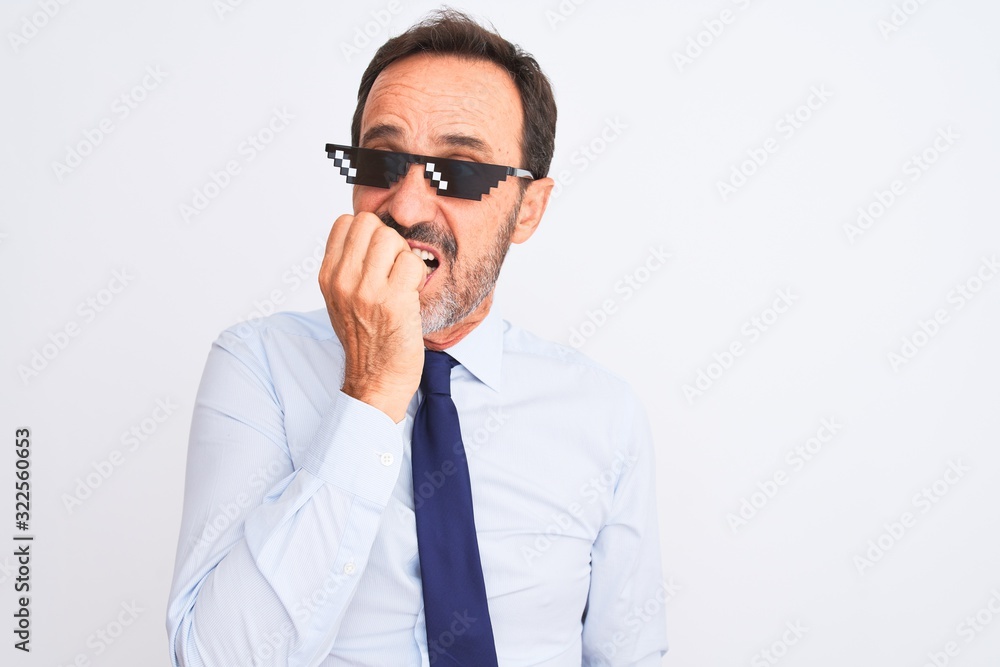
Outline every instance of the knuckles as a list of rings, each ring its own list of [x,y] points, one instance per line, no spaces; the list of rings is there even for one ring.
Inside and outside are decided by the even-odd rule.
[[[404,250],[409,250],[409,245],[398,232],[379,222],[379,227],[374,230],[371,238],[370,247],[381,252],[390,253],[400,252]]]

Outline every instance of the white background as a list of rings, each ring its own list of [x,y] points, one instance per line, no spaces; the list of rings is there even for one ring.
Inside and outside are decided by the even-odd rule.
[[[563,184],[535,238],[511,251],[496,304],[507,319],[561,343],[580,331],[583,351],[632,382],[645,401],[657,439],[659,500],[671,648],[664,664],[679,667],[771,664],[759,651],[773,650],[782,665],[923,665],[954,641],[948,664],[970,667],[1000,664],[1000,621],[986,604],[1000,610],[1000,469],[997,373],[1000,282],[986,266],[1000,251],[996,200],[1000,102],[1000,4],[982,0],[894,3],[889,1],[562,2],[458,3],[534,53],[554,83],[560,113],[553,170]],[[313,259],[337,214],[350,211],[348,190],[321,149],[326,142],[347,142],[359,76],[378,45],[436,5],[410,1],[393,15],[386,2],[246,1],[228,12],[210,2],[71,2],[46,18],[39,0],[3,3],[0,236],[2,433],[7,444],[0,475],[4,543],[13,544],[13,433],[18,426],[32,430],[32,654],[13,650],[13,547],[0,547],[0,664],[65,665],[82,655],[96,666],[167,666],[164,614],[181,511],[186,441],[192,404],[209,345],[224,327],[272,308],[306,310],[322,307]],[[189,221],[181,212],[231,159],[241,170]],[[785,456],[815,435],[824,418],[843,426],[798,470]],[[294,117],[252,161],[240,144],[267,126],[276,108]],[[725,200],[718,187],[771,138],[773,152]],[[104,120],[114,127],[69,173],[54,168]],[[901,194],[866,228],[849,232],[861,207],[873,207],[896,179]],[[110,646],[94,640],[133,601],[143,611]],[[119,464],[79,503],[66,502],[116,450]],[[651,247],[672,253],[665,267],[645,270]],[[780,289],[794,297],[786,313],[767,313]],[[134,449],[122,443],[122,433],[145,426],[149,433]],[[151,421],[158,400],[178,406],[162,424]],[[925,152],[933,163],[913,181],[912,158]],[[756,316],[771,322],[753,341],[744,326]],[[154,87],[141,88],[148,67],[165,73]],[[798,112],[801,123],[790,136],[781,119]],[[645,282],[626,300],[624,276]],[[736,358],[723,354],[735,340],[744,346]],[[939,482],[953,463],[963,476]],[[890,530],[908,511],[911,525]],[[135,105],[124,118],[122,95]],[[105,301],[90,314],[86,299]]]

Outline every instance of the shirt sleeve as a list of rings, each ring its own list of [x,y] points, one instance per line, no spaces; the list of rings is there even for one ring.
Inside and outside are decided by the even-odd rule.
[[[638,400],[629,391],[625,405],[620,410],[619,445],[625,453],[623,468],[614,489],[610,512],[592,547],[591,584],[583,625],[583,667],[658,667],[667,650],[665,605],[671,593],[670,587],[663,581],[656,505],[654,448],[647,417]]]
[[[369,555],[384,510],[398,477],[403,447],[402,427],[376,408],[339,392],[332,398],[302,456],[293,462],[284,427],[284,413],[258,336],[239,336],[228,330],[216,342],[210,351],[195,405],[189,443],[183,517],[166,621],[173,667],[212,667],[222,665],[318,665],[330,650]]]

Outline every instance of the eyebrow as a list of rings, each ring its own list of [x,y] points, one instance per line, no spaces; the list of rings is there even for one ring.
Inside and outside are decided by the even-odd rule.
[[[453,148],[467,148],[479,153],[483,157],[488,160],[492,158],[493,152],[485,141],[477,137],[469,135],[454,133],[450,133],[440,137],[439,141]]]
[[[485,141],[475,136],[458,133],[449,133],[438,137],[437,142],[453,148],[466,148],[476,152],[486,160],[491,159],[494,153]],[[369,128],[364,134],[361,141],[362,146],[381,139],[398,140],[402,138],[403,132],[398,126],[386,123],[382,123]]]
[[[397,126],[383,123],[374,126],[368,129],[364,134],[361,140],[361,146],[380,139],[399,139],[402,135],[402,130]]]

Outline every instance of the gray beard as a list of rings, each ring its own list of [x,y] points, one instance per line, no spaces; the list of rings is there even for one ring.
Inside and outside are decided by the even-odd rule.
[[[456,259],[452,264],[449,279],[443,284],[435,301],[421,307],[422,331],[424,336],[454,326],[476,310],[493,291],[499,276],[503,261],[510,246],[521,202],[520,196],[504,224],[500,229],[493,246],[485,258],[477,262],[462,275],[460,259]]]

